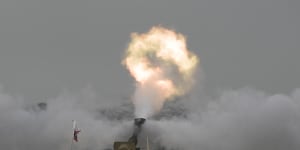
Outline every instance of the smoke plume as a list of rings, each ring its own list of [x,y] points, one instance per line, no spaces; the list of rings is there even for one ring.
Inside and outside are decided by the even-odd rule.
[[[170,119],[165,119],[148,121],[146,125],[146,130],[144,136],[148,136],[151,140],[154,149],[183,150],[193,150],[197,149],[204,150],[249,150],[253,149],[260,150],[296,150],[300,148],[300,105],[299,101],[300,95],[300,90],[298,89],[289,96],[280,94],[276,95],[268,95],[262,92],[247,88],[238,90],[224,91],[215,99],[208,100],[205,109],[199,110],[191,110],[186,117],[174,117]],[[199,102],[193,104],[199,106]]]
[[[160,27],[154,27],[147,33],[142,34],[132,33],[132,40],[129,44],[123,63],[137,82],[134,98],[135,112],[136,117],[141,117],[146,118],[150,117],[161,109],[165,101],[184,94],[190,89],[194,81],[193,77],[198,61],[197,57],[187,49],[185,38],[184,36],[171,30]]]
[[[254,149],[259,150],[300,150],[300,89],[296,89],[292,94],[288,95],[279,94],[271,95],[251,89],[240,89],[238,90],[225,90],[217,96],[213,98],[205,97],[200,97],[193,99],[180,99],[167,102],[162,109],[158,117],[147,121],[139,137],[139,143],[143,146],[148,135],[151,148],[159,150],[193,150],[197,149],[204,150],[250,150]],[[76,119],[79,127],[82,131],[79,135],[79,142],[74,144],[74,149],[97,150],[111,149],[114,141],[127,141],[132,134],[133,112],[131,103],[121,103],[125,100],[117,99],[107,100],[103,98],[94,97],[83,93],[77,94],[71,93],[63,94],[56,98],[47,99],[47,108],[42,110],[29,100],[25,100],[21,98],[0,92],[0,141],[1,149],[12,150],[53,150],[51,149],[61,150],[70,149],[72,137],[72,119]],[[116,103],[107,105],[107,101],[115,101]],[[194,106],[193,108],[185,104],[190,104]]]

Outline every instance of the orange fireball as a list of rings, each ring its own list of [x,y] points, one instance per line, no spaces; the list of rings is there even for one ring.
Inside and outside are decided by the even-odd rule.
[[[132,39],[126,51],[126,54],[123,63],[126,66],[130,73],[135,79],[139,85],[138,87],[148,88],[142,86],[151,86],[151,89],[155,88],[157,91],[156,96],[160,99],[152,101],[159,101],[163,104],[164,101],[171,98],[175,96],[179,96],[185,94],[191,87],[194,81],[193,76],[195,72],[197,65],[199,61],[196,55],[195,55],[187,49],[185,37],[183,35],[162,27],[154,27],[147,33],[141,34],[133,33],[131,37]]]

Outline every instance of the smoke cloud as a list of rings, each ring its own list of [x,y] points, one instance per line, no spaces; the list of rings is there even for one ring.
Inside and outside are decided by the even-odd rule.
[[[274,95],[269,95],[262,92],[251,89],[234,90],[224,91],[214,98],[198,98],[194,100],[188,99],[182,100],[180,99],[167,102],[160,113],[147,120],[139,139],[141,146],[145,143],[147,135],[149,137],[150,145],[153,149],[182,150],[192,150],[196,149],[207,150],[280,150],[284,149],[293,150],[298,150],[300,147],[300,89],[297,89],[289,95],[278,94]],[[46,150],[51,149],[64,150],[70,148],[72,137],[72,119],[76,119],[79,127],[82,131],[79,135],[79,143],[75,143],[74,149],[82,149],[95,150],[111,148],[114,141],[119,140],[127,141],[133,130],[132,126],[134,117],[133,106],[129,103],[122,103],[120,99],[115,99],[118,103],[106,105],[106,101],[95,97],[82,91],[80,94],[64,93],[59,97],[47,100],[47,109],[41,110],[36,104],[24,99],[1,92],[0,97],[0,131],[1,139],[0,141],[1,149],[12,150],[23,150],[27,149],[36,150]],[[196,109],[195,105],[203,109]],[[195,107],[189,107],[188,103]]]
[[[105,103],[105,100],[95,98],[92,92],[87,92],[87,90],[83,90],[80,94],[63,93],[59,97],[51,99],[43,100],[47,102],[40,105],[38,105],[29,100],[26,100],[0,92],[0,133],[1,137],[0,143],[1,149],[12,150],[63,150],[70,149],[71,143],[73,136],[72,121],[73,119],[77,120],[77,125],[83,131],[78,134],[79,142],[74,144],[73,149],[100,149],[111,148],[114,140],[117,139],[122,139],[122,135],[130,135],[131,126],[132,122],[124,115],[120,118],[120,112],[124,114],[131,114],[130,107],[123,107],[119,105],[109,104]],[[106,106],[106,110],[102,108]]]
[[[224,91],[215,99],[208,101],[205,109],[190,111],[186,117],[176,117],[169,119],[147,121],[145,135],[150,137],[154,148],[163,149],[168,149],[193,150],[197,149],[206,150],[249,150],[253,149],[260,150],[296,150],[300,148],[300,107],[299,103],[300,93],[300,89],[295,90],[291,95],[268,95],[262,92],[256,91],[252,89],[240,89],[238,90]]]

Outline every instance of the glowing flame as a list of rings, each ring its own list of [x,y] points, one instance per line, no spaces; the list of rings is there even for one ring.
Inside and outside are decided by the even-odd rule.
[[[153,27],[148,33],[142,34],[132,33],[132,40],[129,44],[128,48],[126,52],[126,56],[123,61],[123,64],[127,66],[128,70],[138,83],[140,88],[141,87],[147,90],[147,86],[151,86],[151,89],[156,89],[156,99],[152,101],[159,101],[161,104],[157,106],[161,107],[164,101],[171,98],[175,96],[179,96],[185,94],[190,88],[193,82],[193,75],[195,71],[197,65],[199,61],[197,57],[187,49],[185,37],[182,35],[171,30],[160,27]],[[135,101],[140,101],[137,97]]]

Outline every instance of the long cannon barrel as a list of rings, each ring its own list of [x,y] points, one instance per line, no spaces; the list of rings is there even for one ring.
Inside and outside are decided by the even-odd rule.
[[[138,140],[138,136],[141,131],[141,128],[144,123],[145,123],[146,119],[144,118],[135,118],[134,121],[134,130],[132,135],[129,139],[128,142],[132,142],[135,143],[136,146],[138,142],[137,138]]]

